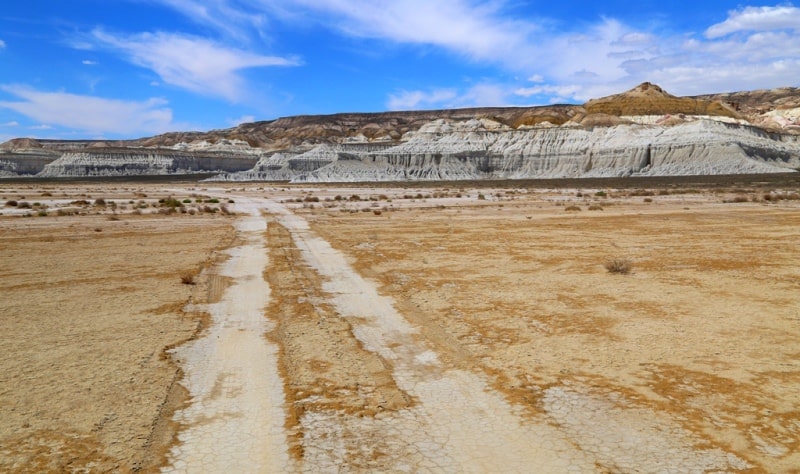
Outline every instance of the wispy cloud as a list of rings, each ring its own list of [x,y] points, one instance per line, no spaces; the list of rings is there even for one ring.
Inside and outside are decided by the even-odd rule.
[[[311,28],[320,27],[346,37],[439,49],[474,63],[499,68],[502,72],[531,78],[529,82],[500,84],[471,91],[457,85],[439,84],[420,90],[388,93],[387,107],[395,109],[483,104],[484,99],[506,100],[511,99],[553,102],[577,102],[623,90],[645,80],[657,82],[678,95],[796,84],[800,73],[800,9],[786,2],[772,6],[745,6],[730,11],[704,30],[695,33],[637,27],[611,17],[604,17],[593,23],[570,24],[541,17],[522,17],[516,14],[514,2],[506,0],[262,0],[247,2],[240,0],[150,0],[171,8],[198,23],[232,38],[250,38],[254,32],[268,37],[267,27],[274,21]],[[138,62],[154,69],[168,82],[167,77],[178,76],[183,87],[199,90],[207,77],[189,67],[176,66],[179,71],[159,71],[161,62],[130,53]],[[227,98],[234,97],[233,88],[220,86],[214,93]],[[229,69],[229,78],[236,82],[236,69]],[[225,80],[211,82],[225,84]]]
[[[800,31],[800,9],[789,5],[779,6],[746,7],[740,10],[730,11],[727,19],[708,28],[705,33],[706,37],[713,39],[737,32],[750,31],[766,31],[788,29]]]
[[[388,110],[409,110],[455,108],[476,107],[501,106],[510,104],[510,99],[513,94],[510,88],[505,84],[486,82],[481,82],[462,89],[453,88],[409,91],[404,90],[390,94],[387,104]]]
[[[95,61],[91,60],[84,60],[83,59],[82,64],[90,66],[96,65],[99,64]]]
[[[122,52],[133,64],[150,69],[160,76],[163,82],[200,94],[221,97],[234,102],[240,101],[248,92],[240,71],[250,68],[274,66],[295,66],[300,63],[298,59],[256,54],[241,50],[224,46],[208,39],[193,36],[169,33],[144,33],[128,36],[116,35],[97,29],[92,32],[92,38],[99,47]]]
[[[47,92],[20,85],[0,85],[0,90],[17,97],[18,101],[0,101],[0,107],[12,110],[43,124],[54,126],[60,126],[93,134],[122,134],[127,135],[159,133],[173,129],[172,113],[164,100],[155,98],[144,101],[127,101],[58,92]]]
[[[399,91],[390,95],[387,105],[390,110],[409,110],[436,107],[439,107],[453,100],[457,97],[457,92],[452,89],[437,89],[439,90],[423,91],[418,90],[412,91]]]
[[[198,24],[212,28],[226,36],[239,41],[248,41],[251,32],[256,32],[264,26],[267,20],[264,9],[259,10],[258,2],[254,2],[249,6],[244,2],[220,0],[209,1],[201,0],[150,0],[173,9]]]
[[[6,43],[2,40],[0,38],[0,49],[4,49],[6,47]]]
[[[16,121],[11,121],[1,124],[0,125],[0,126],[7,127],[15,127],[19,126],[19,123]]]

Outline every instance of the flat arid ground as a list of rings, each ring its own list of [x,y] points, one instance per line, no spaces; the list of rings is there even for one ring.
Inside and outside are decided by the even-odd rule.
[[[800,472],[800,181],[765,181],[700,183],[663,180],[624,185],[614,181],[383,186],[189,183],[16,182],[0,184],[0,345],[0,471],[303,472]],[[615,259],[627,272],[614,273],[605,268]]]

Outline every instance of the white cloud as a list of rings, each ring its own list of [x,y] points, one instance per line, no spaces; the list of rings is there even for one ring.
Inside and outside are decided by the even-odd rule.
[[[530,78],[531,83],[499,85],[471,92],[445,88],[395,92],[388,97],[387,106],[392,109],[422,108],[482,104],[491,98],[501,102],[510,97],[566,102],[577,102],[622,91],[644,81],[657,82],[674,94],[689,94],[795,85],[800,74],[800,9],[787,3],[770,6],[746,6],[727,12],[727,17],[700,33],[682,33],[668,23],[663,30],[636,27],[612,18],[602,18],[594,24],[575,24],[573,30],[563,29],[564,23],[540,18],[520,17],[514,9],[516,1],[495,0],[258,0],[251,2],[236,0],[152,0],[167,5],[197,22],[233,37],[247,37],[255,31],[266,37],[268,21],[277,20],[307,28],[320,26],[344,36],[435,48],[484,64],[500,66],[503,71]]]
[[[299,64],[298,59],[259,55],[237,49],[225,47],[207,39],[185,35],[165,33],[143,33],[126,37],[113,35],[100,30],[95,30],[92,37],[100,46],[122,52],[134,64],[153,70],[166,83],[186,89],[199,94],[222,97],[234,102],[241,100],[248,92],[239,71],[250,68],[272,66],[294,66]]]
[[[426,92],[422,91],[401,91],[390,95],[387,105],[390,110],[416,110],[424,108],[435,108],[440,107],[456,98],[457,94],[455,90],[449,89],[439,89]]]
[[[265,13],[255,8],[246,8],[244,3],[229,4],[226,0],[209,1],[187,0],[153,0],[179,12],[196,23],[208,26],[234,39],[245,41],[249,38],[248,29],[258,29],[264,25],[266,21]]]
[[[705,34],[707,38],[713,39],[728,35],[732,33],[747,31],[764,31],[785,29],[800,30],[800,9],[792,6],[764,6],[762,7],[749,7],[739,10],[730,11],[728,17],[724,22],[713,25],[706,30]]]
[[[84,60],[83,59],[82,64],[91,66],[99,64],[95,61],[89,60]]]
[[[15,127],[19,126],[19,123],[16,121],[11,121],[1,124],[0,125],[0,126],[7,127]]]
[[[18,101],[0,101],[0,108],[10,109],[43,124],[66,127],[94,134],[110,133],[127,135],[161,133],[173,129],[172,112],[166,105],[166,101],[159,99],[151,99],[142,102],[117,100],[58,92],[46,92],[19,85],[1,85],[0,90],[17,97]]]
[[[2,40],[0,40],[0,49],[4,49],[6,47],[6,43]]]
[[[251,123],[256,121],[256,117],[252,115],[244,115],[240,117],[229,121],[230,126],[234,127],[245,123]]]
[[[402,91],[390,95],[387,104],[388,110],[409,110],[455,108],[502,106],[508,104],[508,98],[510,94],[509,88],[505,85],[484,82],[473,85],[462,91],[450,88],[425,91],[418,90],[412,91]]]
[[[29,129],[34,130],[51,130],[53,127],[51,125],[45,124],[38,124],[40,125],[36,125],[28,127]]]

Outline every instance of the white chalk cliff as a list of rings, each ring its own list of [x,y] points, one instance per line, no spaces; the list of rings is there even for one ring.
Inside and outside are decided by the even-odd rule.
[[[646,83],[624,93],[590,101],[585,104],[522,108],[493,108],[290,117],[268,122],[255,122],[224,130],[173,133],[137,140],[109,142],[18,139],[0,145],[0,177],[28,176],[53,177],[165,175],[204,173],[217,175],[211,179],[229,181],[265,181],[326,182],[558,178],[774,173],[800,171],[800,89],[792,88],[691,97],[674,97],[655,85]]]

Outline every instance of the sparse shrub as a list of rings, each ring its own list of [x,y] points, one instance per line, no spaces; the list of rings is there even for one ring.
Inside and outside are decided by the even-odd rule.
[[[644,197],[643,202],[648,203],[652,203],[653,201],[653,199],[651,198],[645,198]]]
[[[477,197],[478,200],[485,200],[486,198],[484,194],[480,193],[479,193]]]
[[[361,201],[361,199],[359,195],[354,194],[350,196],[349,200],[352,201]]]
[[[14,200],[8,200],[5,204],[6,207],[17,207],[18,205],[18,201]]]
[[[104,198],[97,198],[96,200],[95,198],[94,204],[97,206],[101,206],[101,207],[106,205],[106,200],[105,202]]]
[[[216,204],[219,203],[219,199],[215,198],[210,198],[212,199],[208,199],[204,202]]]
[[[374,215],[379,216],[382,214],[382,211],[378,209],[374,209],[373,212]]]
[[[750,201],[750,199],[745,195],[737,195],[731,200],[726,202],[739,203],[745,203]]]
[[[52,195],[52,193],[48,192],[44,192],[40,195],[43,197],[51,197]]]
[[[228,207],[228,206],[224,204],[220,206],[220,211],[225,215],[231,215],[232,213]],[[313,209],[313,204],[312,207]]]
[[[195,283],[195,276],[194,272],[190,271],[186,271],[182,273],[181,272],[180,279],[182,284],[189,285],[194,285]]]
[[[379,200],[389,200],[389,198],[388,196],[384,194],[380,194],[378,197]]]
[[[306,196],[304,199],[305,202],[320,202],[320,201],[319,197],[315,196]]]
[[[588,208],[589,211],[603,211],[603,207],[599,205],[595,204],[591,205]]]
[[[607,193],[603,191],[597,191],[595,194],[595,196],[600,197],[606,197],[607,195]]]
[[[164,207],[173,209],[183,207],[184,204],[180,201],[174,198],[171,197],[159,200],[161,207]]]
[[[192,202],[191,199],[187,198],[185,199],[183,199],[182,202],[186,204]]]
[[[22,208],[29,209],[32,207],[31,204],[25,201],[20,201],[17,206],[18,208]]]
[[[117,214],[113,214],[108,217],[109,222],[110,221],[119,221],[120,219],[120,218]]]
[[[610,273],[619,274],[629,274],[632,268],[632,263],[629,259],[625,258],[614,258],[605,262],[604,266],[606,270]]]
[[[43,209],[43,210],[38,211],[37,216],[42,217],[46,217],[48,215],[47,211]]]
[[[570,205],[565,208],[565,211],[570,212],[575,212],[583,210],[578,206],[576,205]]]

